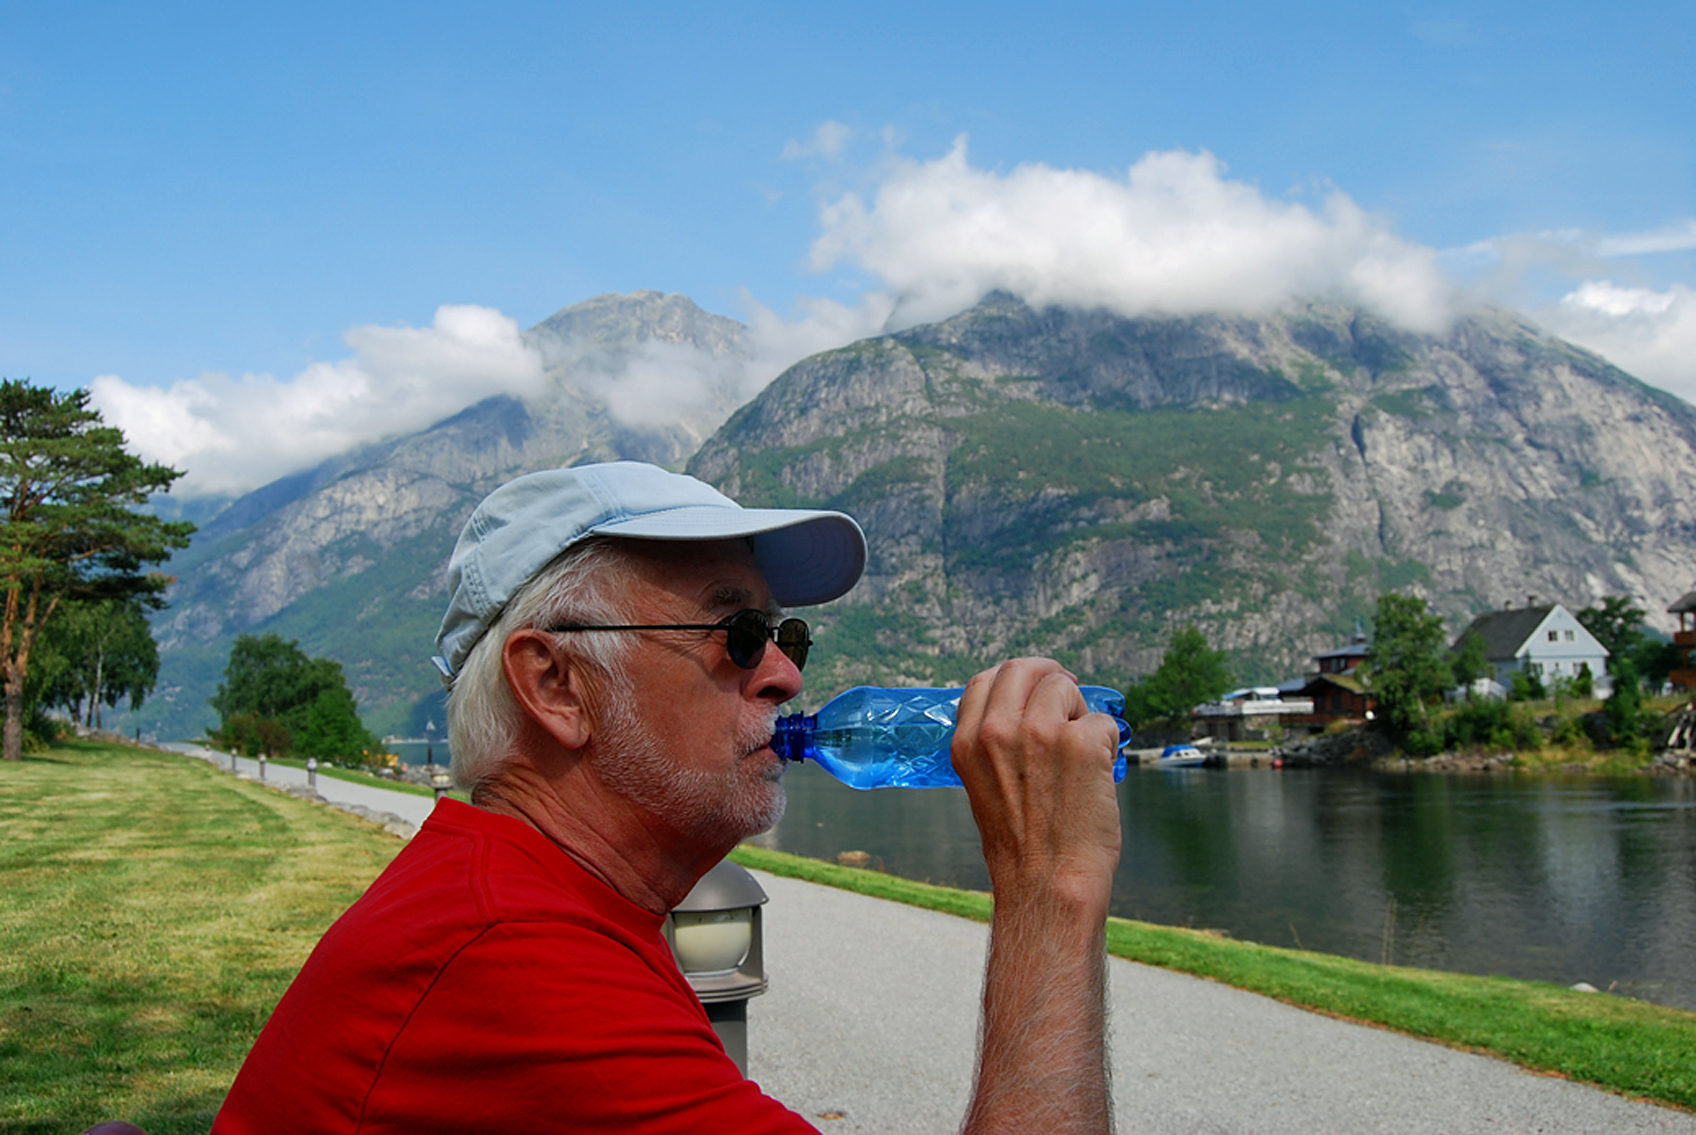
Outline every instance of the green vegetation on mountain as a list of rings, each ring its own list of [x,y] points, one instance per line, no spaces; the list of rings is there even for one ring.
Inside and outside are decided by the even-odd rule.
[[[956,681],[995,658],[1020,650],[1054,654],[1087,678],[1118,686],[1153,670],[1173,629],[1190,623],[1225,650],[1241,682],[1288,678],[1372,614],[1379,593],[1408,590],[1453,624],[1526,591],[1584,601],[1598,580],[1641,570],[1633,546],[1665,555],[1696,510],[1679,504],[1680,520],[1655,510],[1696,479],[1696,414],[1503,315],[1469,315],[1447,340],[1404,332],[1359,312],[1315,305],[1272,318],[1124,319],[1100,312],[1032,309],[1009,296],[993,296],[959,317],[805,359],[737,413],[691,462],[690,469],[751,504],[839,507],[861,518],[872,541],[872,561],[862,589],[836,604],[843,625],[884,627],[884,634],[856,633],[818,669],[821,690],[856,681]],[[1658,453],[1656,466],[1631,467],[1596,422],[1620,423],[1624,406],[1648,432],[1629,444]]]
[[[197,731],[233,635],[274,631],[342,664],[369,722],[381,732],[414,732],[442,717],[440,688],[427,657],[444,601],[446,557],[468,510],[495,484],[532,469],[626,456],[680,464],[750,505],[838,507],[860,519],[871,541],[868,577],[849,597],[808,616],[820,630],[808,699],[859,681],[953,683],[1010,652],[1052,653],[1089,679],[1120,686],[1154,670],[1175,629],[1194,624],[1245,684],[1284,680],[1372,616],[1377,595],[1390,590],[1419,596],[1450,628],[1530,592],[1580,607],[1612,592],[1674,597],[1688,587],[1688,533],[1696,528],[1696,411],[1503,313],[1470,312],[1441,337],[1405,332],[1363,311],[1315,302],[1272,315],[1126,319],[1108,312],[1034,308],[1000,293],[951,318],[805,358],[734,412],[698,450],[682,432],[642,434],[610,419],[602,399],[606,360],[650,340],[730,356],[743,349],[733,327],[677,297],[646,294],[590,300],[535,330],[587,336],[600,347],[558,353],[557,388],[538,400],[492,399],[424,432],[342,457],[236,501],[170,569],[180,577],[160,625],[161,687],[138,718]]]

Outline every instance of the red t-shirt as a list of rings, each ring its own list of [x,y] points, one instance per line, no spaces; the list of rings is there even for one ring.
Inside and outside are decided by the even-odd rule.
[[[409,845],[324,936],[262,1030],[212,1127],[216,1135],[260,1133],[505,1132],[812,1132],[814,1128],[744,1079],[730,1060],[664,942],[661,917],[630,904],[526,823],[444,799]]]

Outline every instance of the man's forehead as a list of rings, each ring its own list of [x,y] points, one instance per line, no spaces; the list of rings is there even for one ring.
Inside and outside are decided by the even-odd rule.
[[[655,589],[705,610],[771,607],[769,589],[755,562],[751,546],[746,539],[719,541],[641,542],[640,559],[646,569],[642,574]]]

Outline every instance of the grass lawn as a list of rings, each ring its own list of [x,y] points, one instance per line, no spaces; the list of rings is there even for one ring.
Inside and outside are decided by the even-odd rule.
[[[366,821],[241,781],[198,760],[110,745],[77,743],[0,767],[0,1125],[0,1133],[74,1133],[102,1120],[125,1118],[155,1135],[205,1131],[263,1021],[328,924],[364,890],[402,845]]]
[[[1310,1009],[1373,1024],[1459,1048],[1496,1054],[1529,1068],[1584,1081],[1631,1096],[1696,1110],[1696,1014],[1625,998],[1576,992],[1554,984],[1377,965],[1335,956],[1231,940],[1210,933],[1112,918],[1108,923],[1108,950],[1116,956],[1209,978]],[[731,856],[745,866],[987,922],[994,904],[989,894],[953,890],[744,845]]]

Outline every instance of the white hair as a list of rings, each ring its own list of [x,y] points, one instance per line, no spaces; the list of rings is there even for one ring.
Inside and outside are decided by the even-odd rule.
[[[512,633],[525,628],[543,628],[565,622],[606,625],[633,621],[618,596],[634,571],[628,554],[617,539],[593,538],[569,548],[524,583],[471,650],[455,678],[448,699],[448,726],[453,781],[476,797],[479,788],[498,778],[516,754],[525,719],[508,685],[503,668],[504,643]],[[564,646],[577,660],[609,676],[615,674],[636,639],[630,633],[571,634]]]

